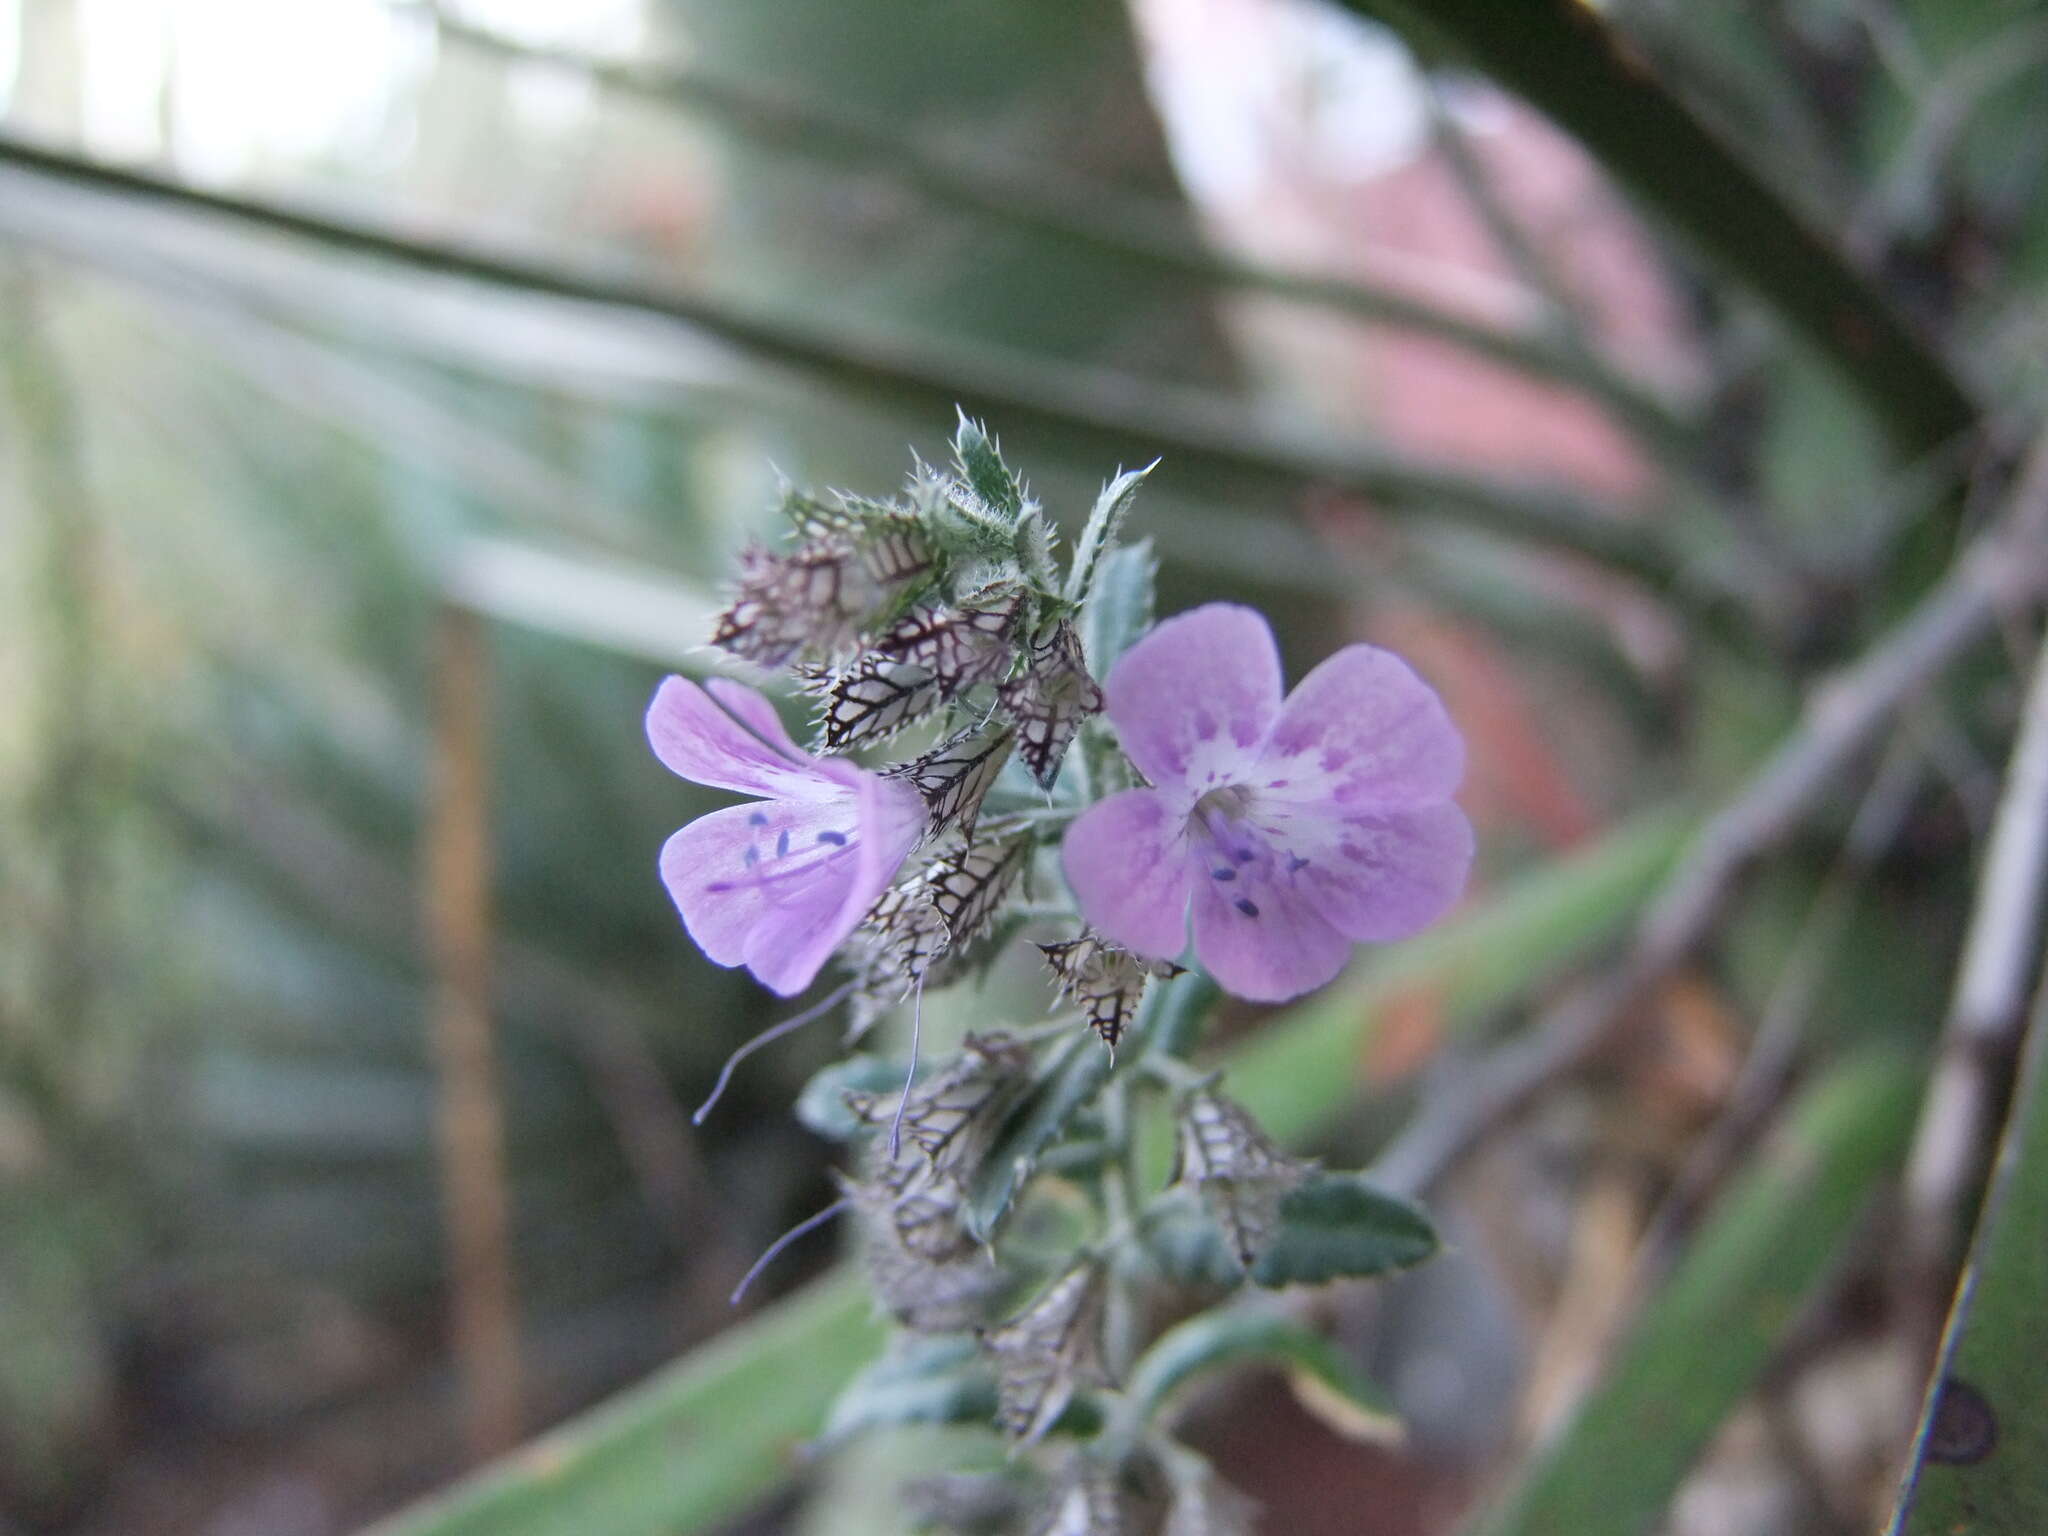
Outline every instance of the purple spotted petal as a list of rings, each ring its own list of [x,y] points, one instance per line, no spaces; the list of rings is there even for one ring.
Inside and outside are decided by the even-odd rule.
[[[1311,671],[1289,695],[1263,753],[1253,783],[1263,787],[1261,798],[1340,807],[1347,812],[1385,812],[1438,804],[1455,793],[1464,771],[1464,745],[1436,693],[1400,658],[1388,651],[1359,643],[1340,650]]]
[[[1242,867],[1234,880],[1198,879],[1193,899],[1194,946],[1203,965],[1226,992],[1249,1000],[1277,1002],[1297,996],[1331,981],[1344,966],[1353,945],[1319,913],[1311,887],[1286,877],[1282,866],[1266,861]]]
[[[1297,872],[1326,920],[1353,941],[1384,942],[1407,937],[1428,926],[1450,909],[1463,889],[1474,851],[1473,829],[1461,809],[1447,802],[1418,809],[1327,820],[1302,817],[1287,838],[1292,854],[1307,861]]]
[[[1117,944],[1154,959],[1173,959],[1185,948],[1186,916],[1191,880],[1185,814],[1176,814],[1163,795],[1152,790],[1136,789],[1113,794],[1078,816],[1065,833],[1061,852],[1067,880],[1085,919]]]
[[[830,800],[772,801],[723,809],[699,818],[670,837],[661,854],[661,874],[693,939],[718,965],[745,965],[763,985],[786,997],[802,991],[879,897],[916,841],[924,821],[921,803],[909,787],[866,773],[858,785]]]
[[[768,738],[747,726],[773,716],[772,708],[757,692],[720,679],[720,696],[745,713],[737,719],[694,682],[672,675],[661,684],[647,714],[648,737],[658,757],[672,772],[699,784],[775,799],[813,801],[843,796],[848,787],[839,768],[829,772],[819,762],[798,750],[777,724]]]
[[[1230,604],[1209,604],[1159,624],[1118,659],[1105,684],[1106,708],[1127,757],[1154,785],[1187,791],[1187,801],[1218,785],[1246,780],[1281,710],[1282,676],[1277,649],[1269,625],[1255,610]]]

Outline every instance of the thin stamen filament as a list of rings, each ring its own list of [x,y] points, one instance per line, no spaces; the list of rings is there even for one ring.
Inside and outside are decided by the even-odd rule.
[[[890,1157],[892,1162],[899,1156],[901,1126],[907,1107],[908,1098],[915,1080],[921,1039],[922,1003],[924,979],[921,973],[917,980],[913,1008],[913,1031],[910,1049],[910,1061],[896,1111],[892,1123],[890,1137]]]
[[[850,1207],[851,1201],[843,1197],[825,1208],[800,1222],[772,1242],[743,1276],[729,1298],[729,1304],[738,1305],[751,1285],[772,1262],[793,1243],[840,1214]]]
[[[850,981],[840,985],[819,1002],[791,1017],[768,1027],[733,1051],[724,1064],[710,1094],[691,1116],[693,1125],[702,1125],[725,1091],[737,1066],[750,1055],[822,1016],[847,998],[854,991],[855,983]]]

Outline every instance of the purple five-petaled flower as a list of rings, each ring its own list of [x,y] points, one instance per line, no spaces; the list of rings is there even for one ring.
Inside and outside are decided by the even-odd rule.
[[[875,903],[925,829],[925,806],[910,784],[874,774],[844,759],[812,757],[793,742],[765,696],[726,679],[710,679],[704,688],[674,675],[663,681],[649,709],[646,728],[655,753],[670,770],[694,782],[761,798],[706,814],[671,835],[661,852],[660,872],[691,936],[713,962],[746,967],[763,985],[786,997],[802,991]]]
[[[1463,776],[1464,744],[1435,693],[1398,656],[1366,644],[1347,646],[1316,667],[1283,702],[1279,653],[1265,618],[1246,607],[1212,603],[1159,624],[1117,661],[1105,684],[1106,708],[1128,758],[1153,786],[1114,793],[1076,818],[1062,843],[1065,872],[1084,916],[1100,933],[1142,955],[1170,960],[1183,950],[1190,921],[1198,957],[1225,991],[1270,1002],[1296,996],[1334,978],[1356,942],[1393,940],[1417,932],[1445,912],[1463,889],[1474,848],[1470,823],[1451,799]]]

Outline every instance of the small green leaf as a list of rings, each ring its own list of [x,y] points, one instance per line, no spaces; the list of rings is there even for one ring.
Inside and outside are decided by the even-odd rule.
[[[939,548],[958,565],[970,565],[973,581],[984,584],[1014,578],[1015,528],[1009,521],[997,518],[964,497],[946,497],[931,510],[928,527]],[[957,586],[965,583],[957,568],[954,579]]]
[[[1177,1389],[1209,1372],[1252,1361],[1277,1363],[1287,1368],[1299,1392],[1353,1437],[1386,1440],[1398,1438],[1399,1420],[1387,1399],[1327,1337],[1277,1311],[1268,1301],[1204,1312],[1166,1332],[1132,1367],[1126,1392],[1133,1409],[1148,1422],[1158,1418]]]
[[[1090,1033],[1075,1037],[1043,1086],[1024,1105],[1002,1133],[975,1177],[967,1214],[967,1229],[977,1240],[989,1240],[1050,1143],[1059,1136],[1079,1110],[1092,1101],[1113,1070],[1110,1055]]]
[[[1339,1278],[1367,1278],[1412,1267],[1431,1257],[1439,1246],[1435,1230],[1420,1207],[1371,1186],[1358,1174],[1316,1173],[1282,1200],[1278,1229],[1254,1264],[1252,1278],[1261,1287],[1324,1283]],[[1148,1254],[1162,1275],[1181,1283],[1232,1286],[1244,1276],[1220,1227],[1202,1204],[1187,1191],[1174,1190],[1156,1200],[1144,1219],[1144,1237]]]
[[[1282,1201],[1278,1231],[1254,1265],[1253,1279],[1263,1287],[1373,1276],[1412,1267],[1433,1256],[1439,1245],[1434,1227],[1420,1207],[1376,1188],[1356,1174],[1320,1173],[1311,1176]]]
[[[904,1333],[888,1352],[854,1377],[835,1400],[823,1433],[827,1440],[840,1441],[870,1430],[916,1424],[989,1423],[996,1411],[996,1381],[973,1338],[966,1336],[924,1336]]]
[[[1065,594],[1070,601],[1082,603],[1089,595],[1099,563],[1113,546],[1122,522],[1135,498],[1138,490],[1157,464],[1157,460],[1140,470],[1122,472],[1103,487],[1088,517],[1075,550]]]
[[[1098,679],[1106,676],[1111,666],[1153,622],[1156,562],[1150,539],[1116,547],[1101,558],[1090,591],[1082,609],[1080,625],[1084,652],[1089,668]]]
[[[1034,507],[1021,516],[1014,527],[1013,547],[1018,566],[1038,589],[1050,590],[1056,578],[1054,558],[1057,535],[1052,523]]]
[[[832,1063],[813,1075],[802,1089],[795,1103],[796,1118],[808,1129],[831,1142],[848,1143],[863,1138],[873,1129],[855,1116],[845,1101],[847,1092],[874,1094],[901,1089],[903,1073],[901,1066],[863,1052]]]
[[[1149,985],[1121,1054],[1109,1051],[1089,1032],[1077,1036],[1041,1088],[1019,1108],[982,1165],[972,1190],[967,1218],[968,1230],[981,1241],[989,1239],[1044,1153],[1112,1077],[1153,1048],[1181,1055],[1219,994],[1211,979],[1192,971],[1170,980],[1156,981]]]
[[[964,479],[983,505],[1007,521],[1014,522],[1023,514],[1028,501],[1026,490],[1003,461],[998,443],[988,434],[984,425],[959,412],[953,446],[957,465]]]
[[[1144,1214],[1140,1230],[1147,1258],[1160,1277],[1180,1285],[1231,1288],[1239,1284],[1244,1276],[1219,1227],[1192,1190],[1177,1186],[1156,1199]]]

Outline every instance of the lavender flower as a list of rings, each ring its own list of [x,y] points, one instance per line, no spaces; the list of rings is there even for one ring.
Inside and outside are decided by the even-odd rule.
[[[1311,990],[1336,976],[1355,942],[1397,940],[1426,926],[1446,911],[1462,890],[1474,846],[1470,824],[1450,799],[1463,775],[1464,745],[1434,692],[1392,653],[1363,644],[1346,647],[1316,667],[1284,701],[1278,649],[1264,617],[1245,607],[1212,603],[1160,624],[1121,657],[1106,682],[1107,712],[1128,758],[1153,786],[1114,793],[1076,818],[1063,841],[1063,866],[1083,914],[1103,935],[1142,955],[1164,959],[1181,953],[1190,923],[1200,960],[1226,991],[1273,1002]]]
[[[869,772],[844,759],[813,757],[794,744],[767,699],[750,687],[714,678],[703,688],[673,675],[662,683],[646,716],[649,739],[661,762],[687,780],[760,798],[757,803],[713,811],[672,834],[661,851],[660,872],[691,936],[715,964],[746,967],[763,985],[786,997],[802,991],[880,897],[925,829],[925,810],[911,785]]]

